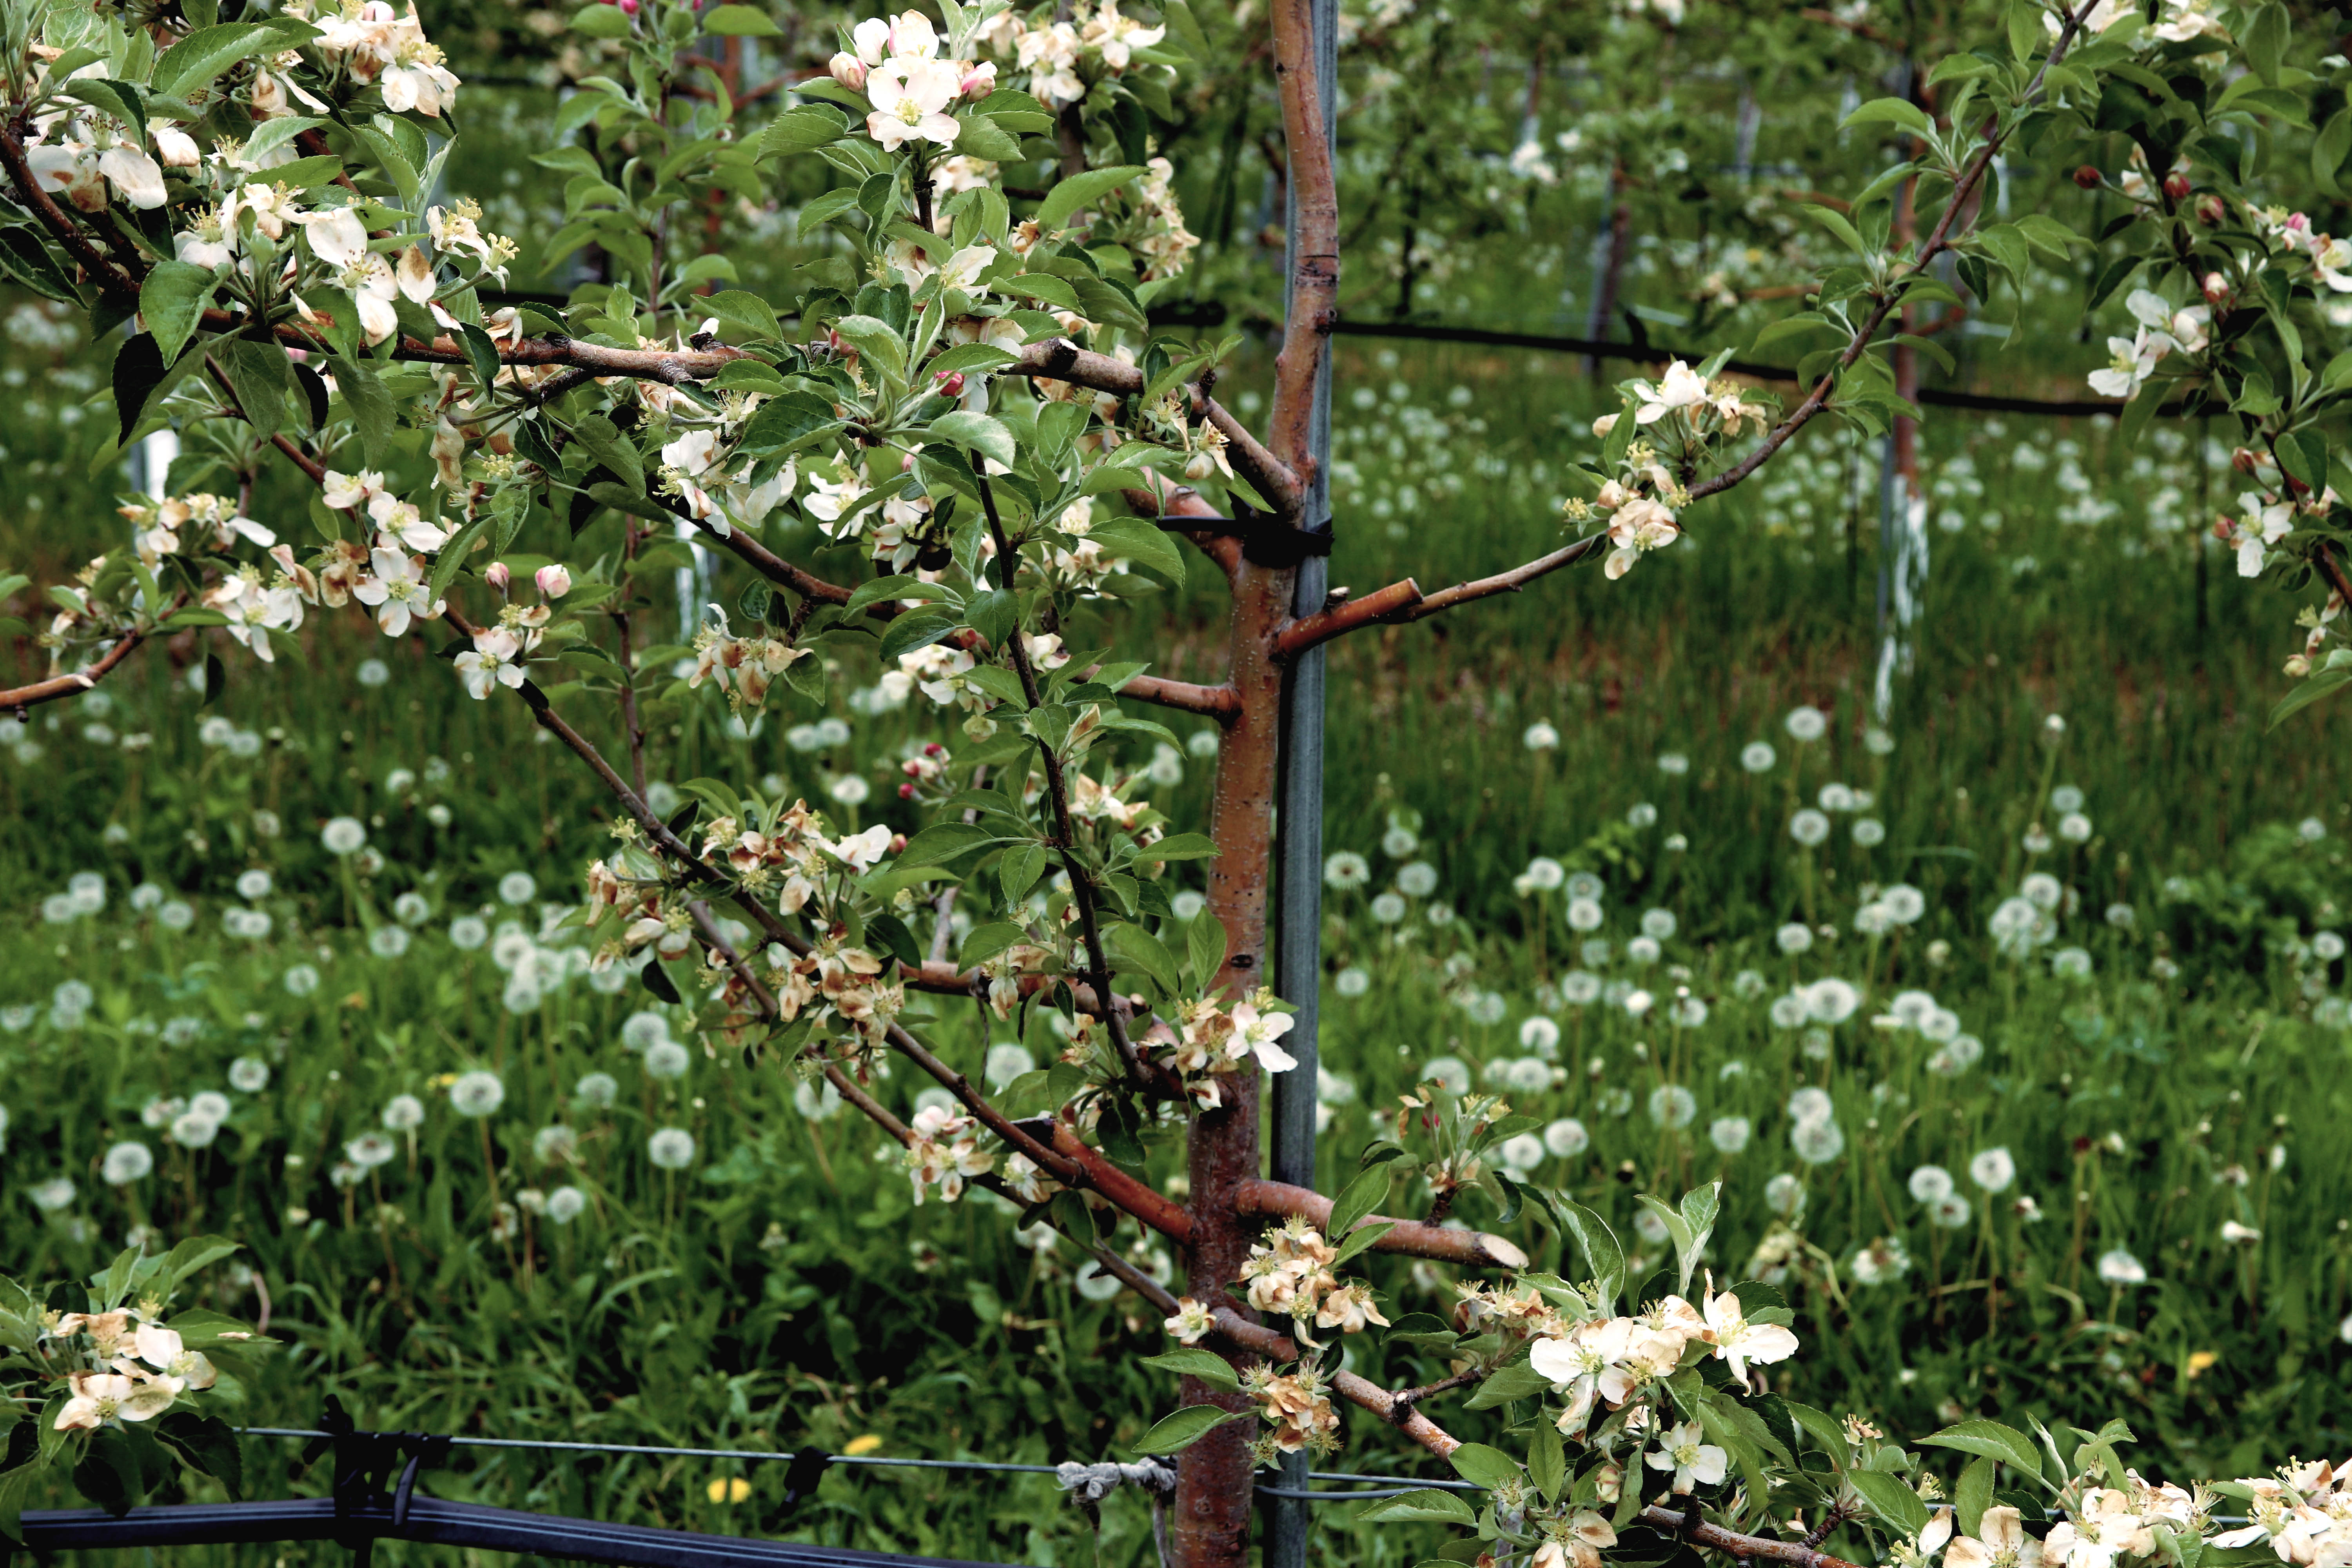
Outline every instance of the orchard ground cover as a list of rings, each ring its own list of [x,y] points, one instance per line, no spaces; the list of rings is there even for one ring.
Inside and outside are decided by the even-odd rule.
[[[1781,1284],[1812,1351],[1789,1393],[1915,1431],[1977,1412],[2110,1408],[2141,1430],[2144,1464],[2168,1473],[2242,1473],[2343,1438],[2352,1163],[2344,1145],[2346,816],[2332,714],[2303,746],[2265,744],[2248,628],[2277,618],[2219,563],[2200,574],[2197,521],[2225,469],[2183,429],[2125,455],[2101,428],[2008,421],[1938,426],[1929,451],[1936,567],[1914,672],[1882,727],[1870,712],[1874,458],[1822,432],[1716,529],[1601,597],[1598,573],[1568,574],[1448,638],[1402,632],[1334,660],[1324,1160],[1338,1175],[1424,1078],[1500,1093],[1532,1123],[1502,1156],[1642,1237],[1633,1195],[1727,1177],[1718,1268]],[[222,1288],[248,1314],[267,1289],[286,1352],[248,1395],[255,1417],[301,1423],[331,1391],[381,1426],[731,1446],[878,1443],[886,1453],[1050,1460],[1124,1453],[1166,1392],[1107,1348],[1159,1344],[1157,1317],[1043,1236],[1013,1237],[979,1195],[916,1208],[898,1155],[814,1087],[707,1049],[623,973],[590,976],[546,868],[586,861],[596,812],[572,773],[456,692],[375,679],[387,647],[324,629],[273,672],[241,663],[209,706],[167,655],[16,740],[0,770],[16,952],[5,982],[6,1268],[30,1275],[95,1268],[139,1226],[244,1239],[257,1282]],[[1521,557],[1555,528],[1557,479],[1594,411],[1564,363],[1370,350],[1341,356],[1337,581],[1387,581],[1433,535],[1475,568]],[[1083,1563],[1090,1535],[1044,1479],[838,1479],[787,1524],[777,1477],[626,1463],[560,1468],[523,1455],[453,1477],[452,1495],[717,1529],[794,1529],[856,1545]],[[669,789],[706,773],[772,771],[847,828],[898,820],[906,764],[956,736],[865,669],[840,670],[827,711],[794,700],[743,732],[706,693],[663,700],[654,761]],[[966,1067],[1009,1089],[1060,1045],[933,1000],[930,1028]],[[1192,739],[1130,756],[1153,801],[1202,806],[1203,758]],[[1434,1270],[1382,1259],[1370,1269],[1394,1316],[1451,1305]],[[1175,603],[1136,654],[1187,676],[1194,605]],[[1348,1468],[1413,1468],[1393,1436],[1356,1421]],[[1106,1510],[1106,1561],[1148,1550],[1140,1503]],[[1341,1547],[1356,1561],[1412,1561],[1411,1532],[1386,1529]],[[74,513],[57,493],[11,523],[36,545]],[[881,1087],[902,1111],[921,1102],[904,1073]]]

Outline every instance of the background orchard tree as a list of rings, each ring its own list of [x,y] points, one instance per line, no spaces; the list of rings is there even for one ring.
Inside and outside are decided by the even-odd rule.
[[[856,20],[782,112],[746,110],[710,60],[714,40],[774,29],[754,7],[590,6],[574,26],[623,46],[625,69],[584,79],[560,120],[590,142],[544,154],[571,215],[549,252],[594,246],[605,282],[566,305],[495,305],[517,246],[441,187],[462,86],[414,16],[358,1],[229,20],[186,0],[176,14],[22,3],[7,8],[0,163],[21,218],[0,233],[9,271],[124,337],[113,374],[121,447],[169,426],[229,481],[123,506],[130,534],[48,593],[53,673],[0,694],[16,710],[88,691],[156,633],[214,626],[264,662],[312,612],[360,605],[388,637],[433,637],[469,691],[554,735],[611,791],[614,847],[586,873],[598,963],[631,965],[666,1000],[697,997],[708,1038],[826,1084],[902,1142],[917,1192],[948,1200],[984,1183],[1049,1220],[1167,1312],[1181,1403],[1146,1446],[1181,1456],[1170,1553],[1185,1565],[1241,1559],[1256,1464],[1333,1442],[1336,1396],[1498,1489],[1484,1535],[1545,1564],[1587,1562],[1638,1526],[1737,1552],[1813,1564],[1819,1527],[1868,1512],[1914,1558],[1942,1544],[1904,1456],[1864,1431],[1805,1426],[1843,1479],[1834,1494],[1799,1473],[1797,1415],[1764,1402],[1744,1367],[1792,1350],[1762,1292],[1692,1289],[1713,1193],[1658,1211],[1683,1254],[1675,1287],[1617,1300],[1605,1226],[1496,1169],[1487,1150],[1517,1128],[1498,1100],[1426,1089],[1338,1198],[1262,1175],[1260,1072],[1298,1072],[1288,998],[1269,987],[1269,872],[1288,694],[1325,643],[1521,589],[1591,555],[1620,578],[1828,412],[1874,433],[1915,415],[1899,357],[1936,351],[1913,312],[1990,306],[2030,267],[2106,247],[2096,294],[2125,298],[2136,325],[2095,383],[2136,433],[2166,395],[2238,424],[2245,498],[2220,521],[2243,572],[2316,588],[2282,713],[2352,679],[2333,432],[2352,373],[2334,301],[2352,287],[2352,250],[2284,204],[2305,174],[2331,188],[2352,142],[2341,58],[2299,44],[2283,6],[2100,0],[1968,12],[1969,48],[1923,63],[1914,93],[1862,103],[1844,127],[1889,141],[1896,161],[1843,205],[1811,204],[1832,257],[1802,302],[1753,345],[1803,350],[1790,407],[1705,363],[1625,384],[1559,550],[1454,586],[1323,591],[1328,353],[1343,273],[1328,10],[1284,0],[1268,16],[1291,232],[1271,415],[1253,432],[1215,395],[1230,351],[1150,328],[1194,247],[1150,130],[1187,71],[1236,68],[1178,0],[1149,21],[1106,1],[1060,16],[984,3]],[[682,653],[739,713],[823,693],[829,661],[864,661],[961,719],[961,743],[908,762],[905,793],[935,818],[918,834],[841,833],[805,804],[706,778],[667,820],[648,807],[641,704]],[[1340,1268],[1375,1247],[1520,1279],[1465,1289],[1454,1323],[1419,1322],[1462,1363],[1442,1384],[1392,1392],[1338,1368],[1330,1337],[1392,1324]],[[1231,593],[1223,680],[1186,684],[1072,642],[1097,610],[1206,565]],[[2122,1552],[2195,1567],[2204,1510],[2135,1491],[2104,1432],[2058,1445],[1985,1436],[1972,1450],[2121,1519]],[[898,1022],[909,988],[1069,1019],[1066,1058],[992,1100]],[[840,181],[799,213],[835,247],[788,299],[729,288],[727,199],[821,166]],[[1202,833],[1152,812],[1116,759],[1123,740],[1171,740],[1155,706],[1221,726],[1214,814]],[[691,647],[646,647],[642,616],[680,525],[763,580],[733,604],[705,606]],[[1998,157],[2011,145],[2068,158],[2115,214],[2095,241],[2046,212],[1986,220]],[[1469,1186],[1534,1205],[1583,1249],[1595,1279],[1571,1287],[1504,1237],[1433,1222]],[[1482,1407],[1566,1393],[1567,1415],[1533,1423],[1528,1459],[1462,1450],[1422,1405],[1456,1391]],[[769,546],[768,524],[796,513],[872,563],[864,581],[829,582]],[[961,1106],[901,1122],[864,1087],[887,1052],[937,1078]],[[1129,1219],[1184,1249],[1187,1290],[1175,1298],[1098,1243]],[[307,519],[253,517],[256,484],[278,463],[312,482]],[[1145,1143],[1182,1133],[1190,1156],[1181,1203],[1136,1178]],[[1187,858],[1209,863],[1206,910],[1179,923],[1158,873]],[[1418,1165],[1440,1196],[1427,1222],[1382,1215],[1398,1165]],[[2000,1531],[1988,1468],[1956,1483],[1962,1526]],[[753,922],[755,951],[728,942],[724,910]],[[2280,1509],[2330,1506],[2324,1475]],[[979,921],[951,954],[956,904]],[[1793,1495],[1811,1525],[1768,1511]]]

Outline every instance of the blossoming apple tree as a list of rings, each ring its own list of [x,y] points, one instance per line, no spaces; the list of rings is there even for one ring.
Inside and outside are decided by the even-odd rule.
[[[2134,433],[2164,396],[2236,423],[2247,499],[2219,522],[2248,571],[2321,586],[2286,709],[2352,679],[2335,430],[2352,373],[2329,302],[2352,288],[2352,247],[2272,201],[2284,142],[2331,190],[2352,146],[2338,62],[2304,68],[2278,4],[2010,0],[1978,47],[1847,118],[1897,154],[1844,211],[1814,210],[1847,256],[1765,340],[1809,343],[1792,407],[1701,364],[1625,384],[1559,549],[1490,578],[1297,601],[1302,563],[1321,548],[1316,427],[1341,268],[1326,92],[1310,0],[1276,0],[1270,47],[1286,129],[1294,243],[1270,419],[1255,432],[1215,395],[1223,353],[1151,329],[1150,307],[1192,247],[1167,165],[1136,135],[1200,37],[1178,0],[1148,24],[1108,0],[1024,14],[991,0],[856,21],[793,107],[753,125],[696,51],[773,23],[744,5],[590,6],[574,25],[625,45],[626,69],[586,80],[563,110],[566,223],[550,253],[596,244],[609,278],[564,306],[494,306],[518,247],[439,189],[461,86],[415,21],[378,0],[301,0],[226,23],[205,0],[170,10],[26,3],[7,6],[0,48],[1,267],[124,337],[112,373],[123,445],[168,426],[215,457],[223,489],[134,499],[74,581],[48,587],[50,675],[0,694],[15,711],[86,692],[157,634],[214,627],[265,662],[314,614],[361,606],[386,637],[429,637],[468,691],[541,727],[611,791],[614,844],[584,879],[599,963],[626,963],[726,1044],[824,1081],[900,1143],[919,1198],[989,1186],[1065,1231],[1167,1314],[1181,1403],[1145,1446],[1181,1456],[1171,1556],[1190,1568],[1242,1559],[1257,1463],[1332,1447],[1350,1404],[1491,1489],[1482,1511],[1434,1492],[1380,1516],[1458,1522],[1498,1562],[1661,1561],[1688,1545],[1814,1567],[1827,1531],[1853,1521],[1911,1562],[2201,1564],[2210,1498],[2145,1486],[2116,1460],[2116,1430],[2038,1434],[1969,1422],[1936,1440],[1974,1458],[1948,1489],[1908,1450],[1769,1394],[1762,1371],[1796,1349],[1784,1307],[1762,1286],[1692,1284],[1715,1210],[1711,1190],[1656,1206],[1679,1251],[1678,1278],[1635,1282],[1595,1216],[1492,1168],[1507,1106],[1427,1090],[1337,1198],[1260,1175],[1262,1075],[1291,1070],[1289,1004],[1266,985],[1268,870],[1286,688],[1305,655],[1363,627],[1427,619],[1596,557],[1619,578],[1829,412],[1874,430],[1911,411],[1889,369],[1907,307],[1990,300],[2036,263],[2098,248],[2097,299],[2125,288],[2137,328],[2100,378]],[[961,721],[961,738],[907,764],[927,826],[842,834],[806,804],[709,779],[667,820],[648,806],[642,700],[674,679],[639,639],[648,544],[681,528],[739,561],[755,585],[702,617],[687,680],[744,712],[824,695],[828,664],[865,662]],[[1183,683],[1067,640],[1139,580],[1204,570],[1230,593],[1224,679]],[[796,217],[832,249],[793,300],[725,288],[732,267],[681,221],[814,161],[835,182]],[[902,1019],[910,990],[1068,1020],[1063,1059],[992,1100]],[[2131,149],[2082,174],[2126,204],[2095,242],[2048,214],[1986,221],[2000,152]],[[1224,732],[1208,832],[1171,823],[1136,795],[1121,747],[1169,736],[1154,708],[1209,718]],[[1384,1215],[1396,1174],[1418,1166],[1442,1198],[1479,1184],[1578,1243],[1591,1278],[1573,1286],[1502,1236]],[[1470,1269],[1454,1320],[1390,1320],[1344,1265],[1368,1248]],[[2344,1499],[2323,1466],[2248,1494],[2278,1552],[2344,1552]],[[1452,1362],[1441,1383],[1393,1391],[1339,1367],[1334,1338],[1378,1328]],[[1174,1297],[1097,1242],[1130,1222],[1181,1247],[1188,1284]],[[901,1121],[869,1089],[886,1053],[938,1079],[956,1106]],[[787,519],[860,551],[870,575],[830,582],[778,549]],[[1456,1441],[1424,1407],[1451,1394],[1503,1415],[1523,1455]],[[313,487],[305,520],[251,516],[264,467],[288,464]],[[2071,1533],[2025,1538],[2001,1478],[2055,1496]],[[1149,1143],[1182,1137],[1189,1179],[1180,1203],[1139,1178]],[[1206,911],[1178,921],[1160,873],[1205,861]],[[502,563],[524,546],[555,561],[522,581]],[[951,957],[951,903],[974,922]]]

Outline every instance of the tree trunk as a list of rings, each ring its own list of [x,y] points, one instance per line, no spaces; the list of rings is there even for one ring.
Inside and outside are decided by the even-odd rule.
[[[1278,731],[1284,670],[1272,658],[1273,636],[1289,612],[1295,568],[1270,568],[1242,561],[1234,566],[1230,668],[1242,707],[1220,750],[1212,828],[1220,853],[1211,863],[1207,910],[1223,924],[1228,941],[1226,962],[1217,979],[1231,998],[1243,996],[1266,981],[1267,877],[1277,784]],[[1228,1304],[1225,1285],[1238,1279],[1258,1225],[1239,1215],[1236,1194],[1241,1184],[1259,1176],[1259,1073],[1254,1064],[1226,1078],[1226,1104],[1194,1117],[1188,1145],[1192,1238],[1187,1258],[1187,1291],[1210,1305]],[[1235,1568],[1246,1561],[1251,1512],[1253,1421],[1222,1426],[1181,1455],[1170,1546],[1175,1568]],[[1181,1385],[1181,1405],[1210,1403],[1238,1411],[1253,1408],[1254,1402],[1187,1378]]]

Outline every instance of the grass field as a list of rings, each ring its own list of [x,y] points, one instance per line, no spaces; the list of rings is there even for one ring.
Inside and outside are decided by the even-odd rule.
[[[1825,431],[1618,584],[1580,570],[1461,617],[1345,644],[1333,660],[1328,846],[1337,856],[1326,923],[1326,1162],[1335,1173],[1424,1075],[1499,1086],[1538,1127],[1505,1156],[1635,1233],[1633,1194],[1726,1178],[1716,1274],[1781,1279],[1810,1347],[1796,1395],[1916,1433],[1968,1413],[2126,1417],[2148,1470],[2182,1479],[2338,1449],[2352,1422],[2352,1163],[2343,931],[2352,901],[2345,718],[2323,709],[2266,736],[2292,608],[2198,553],[2202,514],[2228,487],[2187,430],[2118,453],[2102,429],[2018,421],[1938,424],[1929,438],[1933,568],[1913,671],[1874,715],[1876,457]],[[500,702],[477,705],[406,645],[313,622],[303,664],[231,662],[226,698],[201,710],[184,647],[146,658],[82,705],[43,710],[0,758],[9,963],[0,974],[0,1268],[38,1276],[93,1268],[136,1229],[235,1235],[260,1279],[215,1288],[289,1342],[247,1399],[256,1420],[306,1422],[331,1392],[379,1426],[784,1448],[877,1439],[883,1454],[1050,1461],[1123,1455],[1173,1389],[1111,1352],[1161,1348],[1157,1317],[981,1199],[918,1209],[884,1141],[787,1076],[707,1050],[625,976],[594,976],[553,920],[602,837],[593,784]],[[1469,576],[1545,549],[1594,404],[1567,361],[1349,346],[1340,361],[1338,583]],[[861,1546],[1056,1564],[1091,1562],[1089,1531],[1044,1478],[839,1477],[788,1520],[773,1472],[736,1502],[712,1469],[505,1456],[441,1479],[444,1495],[716,1530],[796,1531]],[[656,704],[656,774],[775,774],[851,826],[902,816],[891,788],[907,747],[951,736],[929,710],[878,705],[871,670],[842,669],[828,714],[785,696],[744,736],[705,693]],[[107,516],[55,455],[48,486],[0,515],[16,564],[68,563]],[[1174,675],[1205,675],[1216,592],[1195,585],[1134,647]],[[934,1003],[948,1054],[1000,1079],[1056,1047]],[[1141,748],[1152,802],[1195,822],[1206,812],[1209,757]],[[1371,1269],[1393,1310],[1449,1301],[1433,1270]],[[1107,1507],[1102,1562],[1147,1560],[1142,1505]],[[1348,1468],[1411,1467],[1393,1435],[1354,1423]],[[1385,1530],[1344,1547],[1348,1562],[1412,1562],[1411,1532]],[[487,1071],[501,1089],[493,1112],[467,1117],[454,1099]],[[182,1119],[203,1093],[228,1097],[208,1139]],[[144,1146],[152,1168],[110,1182],[110,1148]],[[359,853],[331,853],[338,816],[366,829]],[[257,1452],[264,1495],[290,1482]]]

